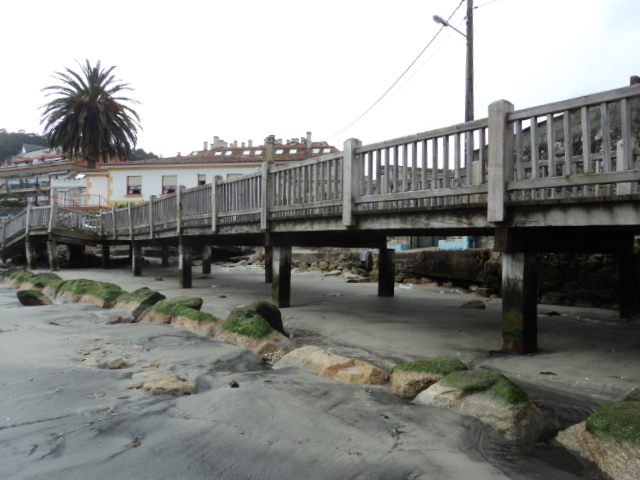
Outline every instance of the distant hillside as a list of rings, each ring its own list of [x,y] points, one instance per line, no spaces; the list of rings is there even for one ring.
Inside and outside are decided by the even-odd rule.
[[[45,147],[48,146],[47,141],[45,137],[35,133],[24,133],[24,131],[16,132],[7,132],[5,128],[0,128],[0,165],[4,165],[11,157],[20,153],[23,144],[36,145]]]

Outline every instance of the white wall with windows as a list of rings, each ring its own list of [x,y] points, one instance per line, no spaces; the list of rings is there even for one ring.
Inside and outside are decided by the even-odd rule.
[[[111,203],[120,202],[139,202],[149,200],[152,195],[159,196],[173,193],[177,187],[183,185],[188,188],[210,183],[214,176],[220,175],[223,179],[232,178],[254,172],[262,166],[258,163],[248,163],[244,164],[160,165],[105,165],[108,172],[108,184],[104,195]],[[91,193],[100,194],[97,189]]]

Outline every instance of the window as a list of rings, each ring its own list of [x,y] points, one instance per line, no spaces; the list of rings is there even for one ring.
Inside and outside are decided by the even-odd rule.
[[[317,154],[320,153],[320,148],[313,148],[312,151],[313,154]]]
[[[242,155],[249,155],[251,154],[251,150],[244,150]]]
[[[168,175],[162,177],[162,194],[168,194],[175,193],[177,186],[177,175]]]
[[[232,155],[233,152],[231,151],[227,151],[226,150],[225,155],[228,156]]]
[[[299,151],[298,150],[297,148],[293,148],[289,150],[289,154],[295,154]]]
[[[221,156],[223,152],[221,151],[217,151],[213,154],[216,156]]]
[[[127,176],[127,195],[141,195],[142,183],[142,176]]]
[[[207,184],[206,183],[206,175],[204,174],[198,174],[198,179],[197,184],[198,186]]]
[[[329,153],[331,152],[331,148],[323,148],[323,153]]]
[[[284,149],[283,149],[279,148],[281,149],[276,149],[275,153],[276,155],[280,155],[284,153]]]
[[[255,150],[254,155],[261,155],[263,152],[263,150],[259,149],[257,150]]]

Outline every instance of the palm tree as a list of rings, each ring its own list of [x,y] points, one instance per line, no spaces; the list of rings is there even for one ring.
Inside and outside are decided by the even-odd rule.
[[[86,160],[89,168],[94,168],[100,158],[105,164],[108,157],[117,156],[126,160],[137,143],[137,129],[140,128],[138,114],[126,104],[139,104],[139,102],[117,95],[124,91],[133,90],[128,84],[123,83],[112,74],[115,66],[103,70],[99,61],[93,68],[87,59],[85,66],[78,63],[82,70],[79,74],[66,67],[64,72],[57,72],[52,76],[63,84],[46,87],[41,90],[48,92],[46,96],[57,96],[43,107],[41,122],[45,124],[44,133],[48,138],[50,147],[61,147],[63,152],[73,155],[82,155]]]

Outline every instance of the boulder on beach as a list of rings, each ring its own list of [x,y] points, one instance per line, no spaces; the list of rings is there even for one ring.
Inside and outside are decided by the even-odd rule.
[[[269,316],[275,317],[273,310],[263,305],[255,305],[262,302],[255,302],[251,306],[235,308],[216,333],[215,338],[225,342],[248,348],[262,358],[270,360],[277,360],[294,349],[294,344],[284,335],[275,329],[258,311],[263,311]]]
[[[273,368],[281,368],[294,365],[304,368],[316,374],[348,384],[358,383],[363,384],[376,384],[380,385],[386,383],[387,375],[382,370],[369,363],[353,358],[342,357],[316,346],[308,346],[294,350],[280,359]]]
[[[509,440],[515,442],[534,442],[544,427],[544,416],[523,390],[500,373],[484,370],[451,372],[433,385],[417,395],[413,402],[420,404],[453,409],[479,418],[484,422],[492,426]]]
[[[48,305],[52,303],[50,299],[41,292],[36,290],[21,290],[16,293],[18,299],[22,305],[29,306],[37,306]]]
[[[571,427],[559,433],[557,439],[563,446],[574,453],[585,466],[594,464],[614,480],[628,480],[640,478],[640,389],[635,389],[621,401],[607,405],[590,415],[586,421]]]
[[[166,297],[160,293],[152,290],[147,287],[143,287],[141,288],[129,293],[125,293],[119,296],[113,308],[117,310],[123,310],[130,313],[134,319],[138,319],[145,310],[159,302],[166,299]]]
[[[389,376],[391,392],[404,398],[414,399],[421,392],[440,380],[444,376],[453,372],[467,370],[467,366],[457,357],[446,356],[444,357],[434,357],[421,359],[413,362],[402,363],[395,366]]]
[[[115,284],[107,282],[101,282],[84,279],[75,279],[63,281],[57,286],[57,298],[70,302],[76,302],[91,303],[99,306],[103,308],[111,308],[115,304],[118,297],[126,292],[119,286]]]
[[[273,304],[269,302],[261,300],[257,300],[246,307],[246,308],[255,312],[265,319],[273,329],[288,337],[288,335],[285,330],[282,320],[282,315],[279,309]]]
[[[151,323],[170,324],[212,337],[220,323],[219,319],[208,313],[200,311],[203,301],[200,297],[177,297],[174,298],[162,300],[145,310],[143,314],[139,316],[139,321],[145,323]]]
[[[197,393],[197,386],[194,382],[188,381],[184,381],[167,371],[166,372],[154,370],[134,374],[132,377],[132,382],[129,387],[131,389],[144,389],[155,395],[166,394],[175,394],[180,395]]]

